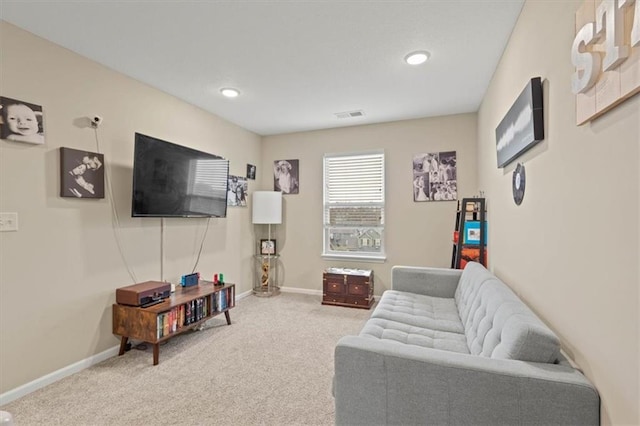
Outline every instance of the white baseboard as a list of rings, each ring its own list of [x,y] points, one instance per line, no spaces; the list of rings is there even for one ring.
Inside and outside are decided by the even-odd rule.
[[[240,294],[236,294],[235,298],[237,302],[238,301],[247,297],[253,294],[252,290],[248,290]]]
[[[307,289],[291,287],[285,287],[287,286],[283,287],[280,287],[280,291],[283,292],[295,293],[313,295],[322,296],[323,293],[322,290],[316,289]]]
[[[65,367],[4,393],[0,395],[0,406],[7,404],[21,397],[82,370],[99,363],[118,354],[119,350],[119,346],[115,346],[102,352]]]
[[[78,372],[90,367],[116,355],[119,353],[119,344],[102,352],[55,371],[2,394],[0,394],[0,406],[7,404],[19,398],[64,378]],[[299,293],[318,295],[322,295],[322,291],[318,290],[311,290],[286,287],[280,290],[284,292]],[[250,290],[236,295],[236,302],[253,294],[252,290]]]

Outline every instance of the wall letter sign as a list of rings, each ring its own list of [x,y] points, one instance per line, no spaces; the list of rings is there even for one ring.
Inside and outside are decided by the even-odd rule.
[[[572,91],[576,96],[576,121],[579,125],[591,120],[611,109],[623,101],[640,92],[640,0],[587,0],[576,13],[576,33],[571,52],[571,60],[576,69],[571,78]]]

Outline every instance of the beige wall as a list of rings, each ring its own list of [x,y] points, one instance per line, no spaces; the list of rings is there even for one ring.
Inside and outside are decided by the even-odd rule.
[[[455,222],[456,202],[413,202],[412,159],[415,154],[453,150],[457,151],[458,192],[460,197],[476,195],[476,114],[430,118],[265,137],[261,173],[267,189],[273,189],[272,161],[284,159],[300,159],[300,194],[284,196],[284,224],[276,227],[278,250],[281,254],[281,285],[312,290],[322,290],[322,270],[331,266],[373,269],[375,277],[375,293],[379,294],[390,287],[390,267],[397,264],[449,267],[452,253],[451,240]],[[386,240],[387,261],[383,263],[370,263],[322,259],[323,154],[328,153],[358,152],[383,149],[385,153],[386,183]]]
[[[122,258],[126,260],[138,282],[160,279],[160,218],[131,218],[130,209],[134,132],[140,132],[229,158],[231,174],[245,175],[246,163],[259,164],[261,157],[260,137],[166,94],[135,81],[3,22],[0,26],[0,95],[43,105],[45,115],[46,144],[40,146],[0,140],[0,210],[19,213],[19,231],[0,233],[0,394],[11,389],[112,347],[119,342],[111,332],[111,310],[116,288],[133,283]],[[208,277],[215,272],[224,272],[227,280],[239,284],[238,294],[251,289],[250,263],[253,252],[253,228],[250,222],[250,208],[229,208],[227,219],[211,219],[198,270]],[[86,126],[85,116],[102,115],[105,121],[98,131],[100,147],[106,158],[107,173],[111,178],[114,195],[102,200],[84,200],[59,197],[59,146],[96,151],[94,131]],[[176,282],[180,275],[191,272],[207,219],[166,219],[165,223],[164,278]],[[120,224],[114,226],[112,208],[115,204]],[[121,258],[114,235],[118,236],[122,250]],[[261,184],[250,180],[250,191]]]
[[[639,192],[640,96],[636,96],[597,120],[579,127],[575,125],[575,103],[569,83],[574,70],[569,56],[574,34],[575,11],[581,2],[546,2],[529,0],[525,6],[478,114],[479,189],[486,191],[488,201],[490,265],[495,273],[509,283],[544,320],[560,335],[564,348],[595,384],[602,397],[602,419],[604,424],[640,425],[640,415],[638,411],[640,373],[639,286]],[[496,167],[495,128],[529,79],[539,75],[544,79],[545,140],[518,160],[526,165],[526,192],[522,206],[516,206],[511,195],[512,163],[503,170]]]

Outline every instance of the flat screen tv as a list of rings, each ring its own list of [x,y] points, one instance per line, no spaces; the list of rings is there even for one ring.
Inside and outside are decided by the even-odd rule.
[[[182,146],[136,132],[135,136],[132,199],[132,217],[226,217],[227,205],[227,185],[229,166],[229,161],[218,156]]]

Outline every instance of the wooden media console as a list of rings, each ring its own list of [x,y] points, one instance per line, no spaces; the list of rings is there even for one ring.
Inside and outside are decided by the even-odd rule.
[[[159,344],[186,331],[194,329],[206,321],[220,314],[224,313],[228,325],[232,324],[228,311],[235,306],[235,284],[216,285],[207,281],[200,281],[198,285],[190,287],[177,287],[170,297],[159,303],[145,308],[120,304],[113,304],[113,333],[121,337],[119,355],[124,355],[129,338],[136,339],[153,345],[153,365],[157,365],[159,361]]]

